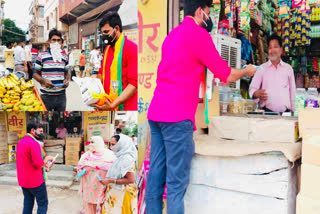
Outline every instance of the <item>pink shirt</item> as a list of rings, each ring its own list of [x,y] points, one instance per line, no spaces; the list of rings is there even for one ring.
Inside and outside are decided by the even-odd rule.
[[[40,144],[29,136],[26,135],[17,145],[17,155],[16,162],[17,174],[19,186],[26,188],[34,188],[40,186],[44,182],[43,173],[43,168],[44,162],[41,155],[41,151]]]
[[[292,67],[288,64],[282,61],[280,63],[277,68],[269,61],[263,64],[262,63],[263,70],[258,70],[254,76],[250,86],[249,93],[252,98],[254,92],[260,89],[265,89],[268,96],[267,101],[260,101],[259,99],[255,99],[261,108],[265,107],[275,112],[284,112],[287,108],[294,112],[294,100],[296,88],[294,75]]]
[[[179,26],[172,30],[166,38],[162,46],[162,57],[157,72],[157,85],[148,112],[148,119],[153,121],[162,122],[179,122],[185,120],[191,120],[194,124],[196,110],[198,105],[199,95],[199,91],[202,73],[204,70],[205,66],[214,73],[215,77],[225,82],[230,74],[231,70],[227,63],[220,56],[209,33],[202,27],[197,24],[192,17],[185,17],[183,21]]]
[[[66,128],[56,128],[57,138],[62,139],[64,139],[68,132]]]

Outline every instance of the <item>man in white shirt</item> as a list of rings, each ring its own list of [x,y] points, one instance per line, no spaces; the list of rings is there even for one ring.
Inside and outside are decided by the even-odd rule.
[[[100,47],[96,47],[96,49],[91,51],[90,56],[90,63],[93,68],[92,71],[92,75],[97,75],[101,66],[101,62],[102,58],[101,55],[101,51]]]
[[[29,79],[32,79],[32,54],[31,55],[32,44],[30,40],[29,39],[26,43],[25,49],[25,53],[26,59],[28,70]]]
[[[16,75],[20,78],[19,79],[23,77],[26,79],[28,79],[28,66],[27,66],[25,50],[23,48],[24,43],[24,39],[20,39],[18,42],[18,44],[15,48],[14,50],[15,68]]]

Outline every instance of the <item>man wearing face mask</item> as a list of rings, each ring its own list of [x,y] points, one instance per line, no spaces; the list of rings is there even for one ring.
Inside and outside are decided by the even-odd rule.
[[[101,110],[114,110],[116,109],[128,111],[137,111],[137,45],[125,37],[122,32],[122,23],[120,17],[117,12],[108,12],[102,19],[99,25],[103,34],[102,39],[103,42],[106,46],[103,57],[100,70],[98,75],[102,81],[105,91],[111,98],[112,102],[106,101],[106,103],[100,106],[95,104],[91,105]]]
[[[194,153],[193,131],[196,129],[195,124],[195,115],[198,104],[199,90],[202,76],[206,67],[218,78],[224,82],[234,82],[243,76],[251,76],[255,73],[256,69],[251,65],[244,69],[234,69],[229,67],[227,62],[223,60],[216,49],[212,39],[208,31],[212,30],[212,22],[210,18],[210,10],[209,8],[212,4],[212,0],[184,0],[184,7],[185,17],[180,25],[171,31],[166,38],[162,46],[162,56],[157,73],[157,85],[148,112],[148,118],[151,131],[150,171],[147,179],[146,196],[146,208],[147,214],[162,214],[162,198],[164,191],[165,183],[167,186],[167,214],[184,214],[184,208],[183,198],[189,183],[191,160]]]
[[[282,45],[282,38],[274,34],[269,39],[269,61],[261,65],[263,69],[255,74],[250,86],[249,93],[252,98],[259,104],[260,108],[268,112],[275,112],[279,113],[288,112],[293,112],[295,107],[294,102],[295,93],[296,89],[295,83],[295,79],[292,67],[289,64],[285,63],[281,60],[281,56],[283,52]]]
[[[43,129],[41,125],[34,121],[30,121],[27,125],[27,133],[24,137],[17,145],[17,157],[16,161],[17,175],[19,186],[21,186],[24,196],[24,202],[23,213],[29,213],[31,214],[34,206],[34,201],[36,198],[38,209],[37,213],[42,214],[47,213],[48,205],[48,199],[45,181],[46,181],[45,166],[49,161],[54,159],[50,156],[46,156],[42,150],[39,141],[44,139]]]
[[[66,97],[65,90],[69,84],[69,75],[68,71],[69,67],[68,62],[68,58],[66,54],[62,52],[61,48],[62,42],[62,35],[60,31],[54,29],[49,32],[49,41],[50,48],[46,51],[42,52],[39,54],[35,64],[34,77],[41,85],[41,89],[40,90],[42,94],[41,97],[48,111],[57,111],[61,112],[66,110]]]

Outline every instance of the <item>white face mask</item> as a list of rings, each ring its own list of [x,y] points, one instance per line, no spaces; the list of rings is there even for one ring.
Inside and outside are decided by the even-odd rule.
[[[58,62],[56,61],[62,62],[61,46],[58,42],[54,42],[56,43],[50,43],[51,54],[53,58],[54,62]]]
[[[57,42],[53,43],[50,43],[50,47],[51,49],[55,49],[56,50],[57,49],[61,49],[61,45]]]

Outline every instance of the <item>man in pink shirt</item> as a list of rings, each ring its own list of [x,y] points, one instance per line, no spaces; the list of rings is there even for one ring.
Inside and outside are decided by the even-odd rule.
[[[162,58],[157,70],[157,85],[148,112],[148,118],[151,131],[150,171],[147,179],[146,196],[146,208],[147,214],[162,214],[162,198],[165,184],[167,184],[167,214],[180,214],[184,213],[184,205],[183,200],[186,189],[189,183],[191,161],[194,151],[193,132],[195,128],[194,123],[198,100],[201,77],[206,67],[214,73],[215,77],[225,82],[233,82],[244,76],[252,76],[256,70],[251,64],[245,69],[233,69],[229,67],[227,62],[222,59],[215,47],[212,39],[210,35],[207,31],[211,31],[212,27],[212,22],[209,16],[212,0],[184,0],[184,10],[186,16],[181,24],[170,32],[166,38],[162,46]]]
[[[261,65],[263,69],[255,74],[251,83],[249,91],[250,96],[254,99],[256,99],[256,101],[263,110],[270,112],[278,112],[280,113],[285,112],[294,111],[294,100],[296,88],[295,83],[295,79],[292,67],[288,64],[283,62],[281,59],[281,55],[283,51],[282,46],[282,42],[281,37],[274,34],[270,37],[269,42],[269,61]]]
[[[17,146],[17,157],[16,162],[18,182],[22,189],[24,196],[24,201],[23,214],[32,214],[34,203],[35,198],[38,206],[37,214],[46,214],[48,207],[48,200],[46,187],[45,182],[46,178],[45,177],[44,167],[48,161],[54,159],[50,156],[46,156],[44,159],[44,154],[37,139],[42,138],[43,132],[42,125],[34,121],[30,121],[27,125],[27,133],[22,140],[20,140]]]
[[[64,123],[62,121],[59,125],[58,129],[57,127],[56,130],[57,138],[60,139],[65,139],[65,138],[68,133],[67,129],[64,127]]]

